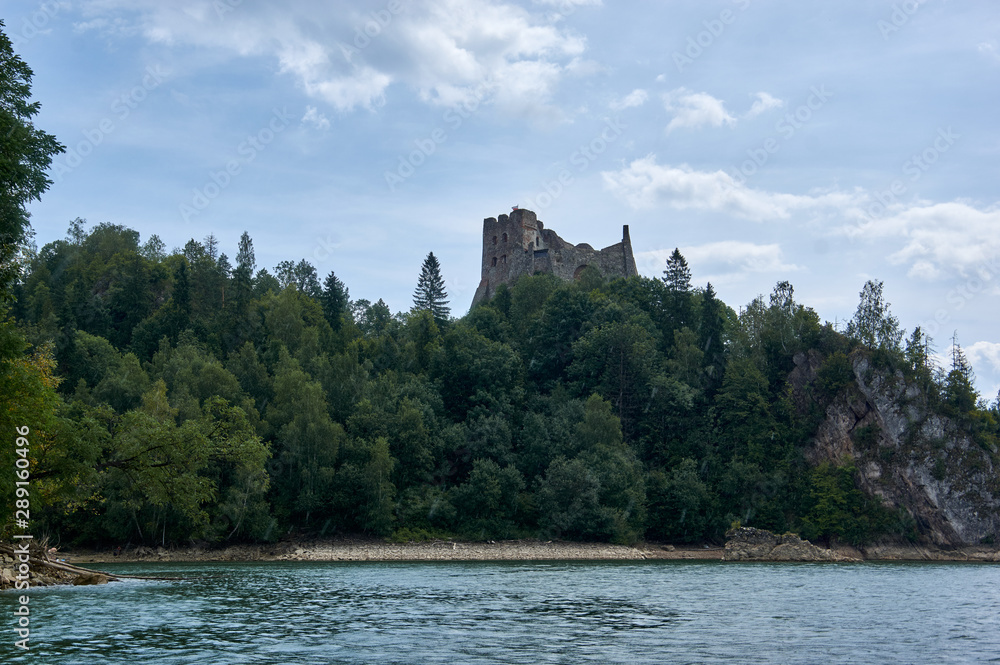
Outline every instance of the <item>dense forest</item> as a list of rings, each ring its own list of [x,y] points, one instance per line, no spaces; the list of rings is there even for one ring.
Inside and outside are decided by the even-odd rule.
[[[418,281],[413,310],[393,315],[383,302],[351,301],[348,289],[332,272],[322,280],[306,260],[258,270],[251,237],[244,233],[233,265],[212,235],[168,253],[155,235],[142,244],[137,231],[105,223],[90,230],[78,218],[65,238],[25,253],[11,313],[31,348],[21,361],[43,386],[34,401],[51,415],[35,435],[36,518],[61,542],[213,542],[361,532],[404,539],[455,536],[477,539],[528,537],[609,540],[719,541],[732,522],[859,542],[881,534],[912,535],[914,524],[854,488],[851,467],[808,466],[802,454],[828,400],[851,384],[850,354],[863,353],[924,383],[942,410],[975,423],[996,443],[997,413],[977,399],[969,367],[958,347],[950,373],[935,372],[925,339],[917,329],[905,343],[875,281],[866,285],[855,317],[842,335],[794,300],[792,286],[783,282],[736,313],[716,298],[711,286],[692,288],[685,258],[675,250],[661,279],[637,278],[607,282],[592,268],[571,284],[549,275],[526,276],[459,320],[449,319],[437,260],[430,254]],[[804,412],[790,401],[786,382],[795,354],[813,348],[824,356],[817,407]]]
[[[437,261],[431,253],[418,277],[412,310],[393,314],[383,301],[351,300],[348,288],[333,272],[322,278],[306,260],[258,269],[251,237],[244,233],[231,261],[213,235],[168,252],[161,241],[116,224],[71,221],[66,238],[33,245],[25,205],[46,191],[45,171],[62,146],[30,123],[39,106],[29,102],[31,74],[0,32],[0,178],[0,427],[11,442],[16,427],[29,427],[32,530],[61,544],[171,544],[273,541],[284,537],[363,533],[405,540],[444,537],[479,539],[534,537],[633,542],[644,538],[680,542],[719,541],[734,522],[821,538],[861,542],[881,535],[915,537],[917,526],[905,512],[889,509],[857,488],[852,466],[810,465],[803,454],[829,402],[853,387],[852,360],[859,355],[921,387],[934,409],[958,422],[996,458],[1000,412],[976,395],[971,369],[956,343],[948,371],[934,367],[928,339],[916,328],[906,341],[876,282],[865,284],[855,317],[842,333],[797,301],[787,281],[736,311],[718,300],[711,286],[694,287],[685,258],[675,250],[661,277],[606,280],[593,268],[569,284],[549,275],[527,276],[459,319],[451,319]],[[791,399],[787,381],[797,353],[814,350],[822,357],[817,388],[805,407]],[[14,506],[14,483],[2,484],[0,504]],[[15,449],[3,446],[0,465],[14,469]]]

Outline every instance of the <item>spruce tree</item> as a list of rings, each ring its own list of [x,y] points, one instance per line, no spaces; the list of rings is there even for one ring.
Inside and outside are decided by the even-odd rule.
[[[704,354],[703,361],[710,380],[710,387],[714,388],[721,384],[725,362],[723,338],[724,331],[723,304],[716,296],[713,286],[709,282],[702,294],[699,328],[699,340]]]
[[[234,298],[241,311],[248,307],[253,294],[253,278],[256,267],[255,254],[252,239],[245,230],[241,235],[237,257],[237,265],[233,273],[233,284]]]
[[[323,290],[320,296],[320,300],[324,315],[334,331],[340,330],[342,323],[342,316],[349,313],[350,302],[348,289],[342,281],[331,271],[324,281]]]
[[[664,339],[668,349],[673,341],[673,332],[686,326],[693,327],[693,310],[691,296],[691,272],[685,259],[676,247],[666,262],[663,280],[665,287],[663,307],[666,318],[664,325]]]
[[[690,289],[691,273],[685,258],[679,251],[676,247],[667,261],[663,279],[667,287],[668,291],[674,294],[690,294]]]
[[[946,377],[945,386],[945,397],[947,402],[963,414],[972,411],[976,408],[979,396],[974,386],[975,380],[973,370],[957,340],[957,331],[952,337],[952,368]]]
[[[423,263],[417,286],[414,295],[414,310],[428,310],[438,324],[446,322],[450,314],[450,310],[447,306],[448,302],[443,278],[440,273],[440,265],[434,254],[430,252]]]

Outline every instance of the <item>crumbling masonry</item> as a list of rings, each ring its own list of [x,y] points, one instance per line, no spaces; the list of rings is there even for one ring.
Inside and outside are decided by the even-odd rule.
[[[524,209],[515,209],[510,215],[502,214],[497,218],[486,218],[483,223],[482,278],[473,300],[473,306],[492,297],[500,284],[512,285],[520,276],[538,273],[549,273],[567,281],[577,279],[586,267],[591,266],[598,269],[606,279],[638,275],[630,240],[628,224],[623,226],[622,241],[600,250],[594,250],[588,243],[573,245],[563,240],[553,231],[545,228],[534,212]]]

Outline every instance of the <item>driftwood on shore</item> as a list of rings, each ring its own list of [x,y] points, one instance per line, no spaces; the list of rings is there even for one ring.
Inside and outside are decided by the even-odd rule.
[[[20,573],[19,567],[23,562],[28,564],[28,581],[31,587],[58,585],[62,584],[85,585],[104,584],[122,579],[167,580],[172,581],[186,578],[115,574],[74,565],[64,561],[54,561],[49,558],[43,546],[33,544],[29,545],[27,563],[20,559],[25,555],[19,548],[0,544],[0,590],[14,588]]]
[[[50,560],[43,546],[31,543],[28,545],[27,561],[23,561],[24,551],[19,547],[0,545],[0,589],[14,588],[16,583],[24,580],[21,566],[26,564],[28,571],[27,580],[31,587],[46,586],[61,584],[103,584],[115,580],[117,576],[100,571],[83,568],[64,562]]]

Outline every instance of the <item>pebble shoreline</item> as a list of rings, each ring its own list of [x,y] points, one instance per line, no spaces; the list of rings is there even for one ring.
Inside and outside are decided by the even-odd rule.
[[[373,540],[348,540],[293,543],[273,545],[239,545],[221,549],[186,549],[142,548],[125,552],[117,557],[101,552],[68,552],[66,557],[75,563],[98,563],[140,561],[379,561],[395,561],[596,560],[695,559],[721,559],[723,548],[682,548],[669,545],[646,544],[634,547],[601,543],[589,543],[525,541],[480,542],[438,541],[415,543],[395,543]]]
[[[184,549],[145,548],[131,549],[116,557],[109,552],[79,551],[59,554],[73,564],[93,564],[119,562],[192,562],[297,561],[533,561],[576,560],[580,561],[637,560],[722,560],[725,552],[723,547],[676,546],[654,543],[643,543],[633,547],[603,543],[583,543],[556,541],[512,541],[490,542],[437,541],[416,543],[397,543],[361,538],[255,545],[236,545],[219,549],[188,548]],[[871,545],[862,551],[846,546],[837,547],[836,552],[845,558],[863,561],[959,561],[1000,562],[1000,549],[992,546],[974,546],[956,550],[944,550],[916,545]]]

